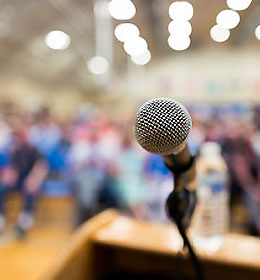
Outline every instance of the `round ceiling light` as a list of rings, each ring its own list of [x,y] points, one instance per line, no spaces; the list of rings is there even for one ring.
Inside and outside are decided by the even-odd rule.
[[[222,27],[228,29],[232,29],[236,27],[239,23],[240,22],[240,18],[239,14],[235,11],[231,10],[222,10],[217,16],[216,20],[217,24],[218,24]]]
[[[260,40],[260,25],[258,25],[255,30],[255,35],[258,40]]]
[[[89,71],[94,74],[97,75],[105,74],[108,70],[109,68],[109,64],[106,58],[105,58],[101,56],[96,56],[91,58],[90,58],[87,63]]]
[[[133,56],[131,56],[132,61],[136,64],[139,65],[144,65],[148,63],[151,59],[151,54],[149,50],[147,49],[145,52],[139,55]]]
[[[124,44],[124,49],[129,55],[134,56],[140,55],[145,52],[148,46],[147,47],[147,43],[145,39],[141,37],[135,37],[130,40],[126,41]]]
[[[109,3],[108,9],[110,14],[114,19],[121,20],[126,20],[130,19],[134,17],[136,13],[136,9],[135,6],[131,0],[111,0]]]
[[[170,34],[177,36],[190,36],[192,31],[192,27],[189,21],[179,20],[174,20],[172,21],[171,21],[168,27],[168,30]]]
[[[179,37],[175,37],[172,35],[170,35],[168,39],[168,43],[170,47],[174,50],[180,51],[185,50],[190,46],[191,41],[189,36]]]
[[[48,33],[45,39],[45,41],[48,47],[49,47],[52,49],[59,50],[63,50],[67,48],[70,44],[70,36],[65,33],[66,32],[56,30]]]
[[[183,1],[176,1],[171,4],[169,8],[169,14],[172,20],[178,20],[176,19],[185,20],[189,20],[192,18],[193,14],[193,6],[189,2]]]
[[[230,36],[230,32],[229,29],[222,28],[221,26],[217,25],[216,25],[212,27],[210,31],[210,35],[213,40],[217,42],[223,42],[227,40],[228,40],[229,36]]]
[[[131,23],[121,23],[123,24],[119,24],[115,29],[115,32],[114,32],[117,39],[122,42],[125,42],[132,39],[132,38],[137,37],[140,35],[140,32],[137,26]]]
[[[238,11],[247,9],[250,5],[252,1],[253,0],[227,0],[227,4],[229,8],[234,10],[238,10]]]

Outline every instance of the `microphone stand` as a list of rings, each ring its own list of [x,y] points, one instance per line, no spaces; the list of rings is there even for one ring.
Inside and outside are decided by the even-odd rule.
[[[186,189],[182,190],[184,191],[177,191],[179,192],[172,191],[169,196],[167,200],[166,205],[167,213],[170,219],[174,221],[183,240],[185,246],[187,247],[194,265],[195,269],[197,273],[197,279],[200,280],[205,280],[204,273],[200,263],[198,259],[186,233],[186,227],[184,221],[185,217],[183,209],[187,207],[187,203],[190,203],[190,199],[194,200],[196,195],[194,190],[191,192]],[[192,213],[191,210],[188,216]]]
[[[190,156],[187,147],[181,152],[179,156],[165,158],[166,165],[174,175],[175,186],[173,191],[169,195],[166,202],[166,211],[169,218],[175,223],[182,238],[184,243],[184,246],[187,247],[194,265],[194,267],[197,273],[197,280],[205,280],[204,272],[193,248],[186,233],[186,229],[188,228],[196,203],[196,194],[194,186],[191,185],[196,184],[195,175],[195,158]]]

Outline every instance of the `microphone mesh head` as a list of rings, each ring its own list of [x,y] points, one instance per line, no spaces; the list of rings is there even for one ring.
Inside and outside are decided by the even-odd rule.
[[[147,151],[155,154],[159,154],[164,156],[177,153],[185,143],[190,131],[192,124],[191,118],[188,112],[184,106],[174,100],[167,98],[155,98],[143,104],[138,111],[134,123],[134,133],[138,143]]]

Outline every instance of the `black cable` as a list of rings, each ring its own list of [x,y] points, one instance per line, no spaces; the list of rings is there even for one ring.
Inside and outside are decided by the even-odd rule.
[[[205,278],[203,270],[199,261],[191,244],[183,227],[181,222],[177,220],[176,219],[175,222],[181,236],[182,236],[184,243],[185,246],[187,247],[194,265],[195,269],[197,273],[198,280],[205,280]]]
[[[205,278],[202,267],[188,238],[185,229],[188,227],[192,213],[189,213],[189,210],[194,208],[191,202],[193,199],[191,193],[185,189],[181,191],[175,191],[171,192],[167,200],[166,205],[167,214],[175,223],[183,240],[184,244],[188,249],[196,271],[198,280],[205,280]]]
[[[182,252],[180,250],[177,252],[176,261],[176,267],[174,273],[174,279],[177,280],[181,280],[182,269],[182,265],[183,259]]]

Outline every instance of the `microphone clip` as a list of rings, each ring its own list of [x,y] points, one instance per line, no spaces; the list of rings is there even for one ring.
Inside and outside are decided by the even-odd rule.
[[[196,191],[194,190],[190,190],[186,188],[184,188],[184,189],[180,191],[176,190],[172,191],[168,197],[166,203],[166,212],[169,218],[175,222],[175,223],[180,225],[185,229],[187,229],[190,224],[191,218],[195,208],[196,202]]]
[[[166,167],[176,176],[180,175],[191,169],[194,166],[195,162],[195,157],[193,156],[191,156],[188,163],[184,164],[186,165],[175,164],[175,163],[173,159],[173,164],[168,164],[170,163],[165,162]],[[174,159],[174,157],[172,158]]]

